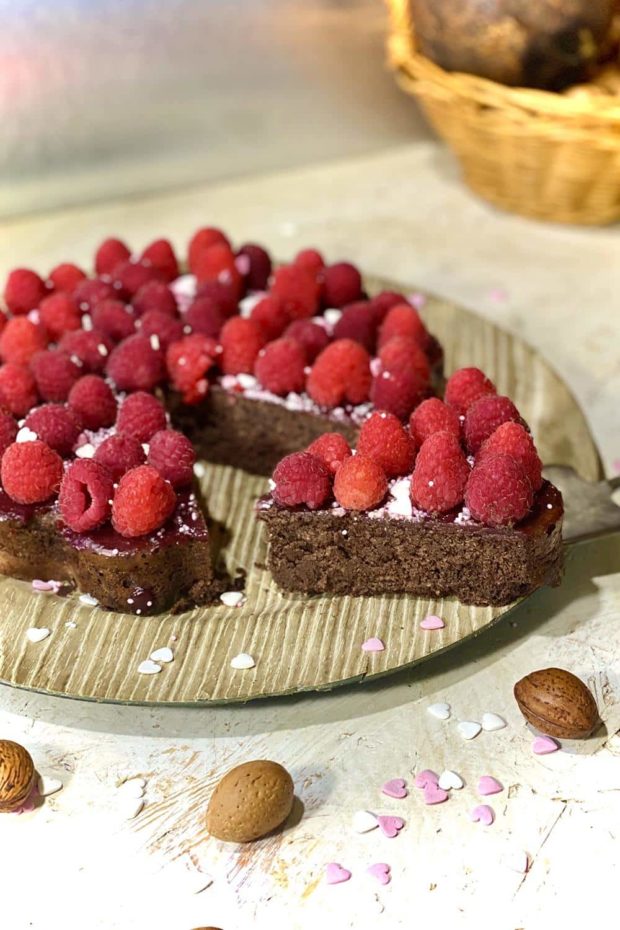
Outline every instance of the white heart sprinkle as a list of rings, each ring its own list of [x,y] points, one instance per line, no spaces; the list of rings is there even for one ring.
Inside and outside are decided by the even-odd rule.
[[[503,864],[508,868],[519,873],[524,874],[529,870],[530,864],[528,853],[523,850],[515,850],[504,856],[502,860]]]
[[[174,657],[172,650],[168,647],[161,647],[150,654],[150,659],[155,662],[159,662],[168,663],[173,661]]]
[[[122,799],[119,807],[121,815],[126,819],[133,819],[140,813],[144,806],[144,798],[138,798],[126,797]]]
[[[130,779],[120,785],[118,790],[121,795],[128,798],[139,799],[144,796],[144,786],[139,782],[142,780],[134,779]]]
[[[206,468],[203,462],[196,462],[193,467],[193,472],[196,477],[201,478],[205,476],[206,472]]]
[[[140,663],[138,667],[138,673],[142,674],[151,675],[159,673],[161,670],[161,666],[154,662],[150,658]]]
[[[47,628],[38,628],[34,627],[27,630],[26,634],[29,640],[33,643],[37,643],[43,640],[49,636],[51,631]]]
[[[242,605],[245,601],[245,597],[242,592],[234,591],[227,591],[220,594],[220,599],[223,604],[230,607],[237,607]]]
[[[22,427],[18,432],[14,441],[18,443],[23,443],[37,440],[39,435],[28,427]]]
[[[481,721],[482,729],[486,731],[496,731],[505,728],[507,725],[506,720],[498,714],[488,712],[483,714]]]
[[[87,606],[98,606],[99,603],[97,599],[92,596],[88,594],[81,594],[78,599],[81,603]]]
[[[239,669],[249,669],[254,667],[256,663],[253,657],[249,654],[241,653],[236,656],[232,659],[230,664],[232,668]]]
[[[480,733],[482,728],[480,723],[472,721],[462,721],[457,724],[458,732],[464,740],[470,740],[475,738]]]
[[[447,720],[451,715],[451,707],[449,703],[441,702],[430,705],[427,709],[428,713],[440,720]]]
[[[65,627],[72,629],[78,628],[77,627],[77,623],[74,621],[69,621],[65,622]]]
[[[354,831],[358,833],[366,833],[378,827],[378,820],[374,814],[365,810],[358,810],[353,815],[351,824]]]
[[[340,319],[342,315],[341,310],[334,308],[327,308],[324,313],[323,316],[326,322],[331,326],[335,326]]]
[[[95,451],[94,446],[90,443],[86,443],[75,450],[75,456],[82,458],[93,458]]]
[[[463,779],[456,773],[450,770],[444,770],[441,774],[438,780],[438,786],[444,790],[448,790],[452,789],[459,790],[463,788],[464,784]]]
[[[38,781],[38,789],[39,793],[42,797],[46,797],[55,793],[62,789],[63,783],[61,780],[51,777],[40,775]]]

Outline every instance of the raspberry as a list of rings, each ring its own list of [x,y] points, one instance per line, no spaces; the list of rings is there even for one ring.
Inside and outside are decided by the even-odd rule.
[[[72,295],[77,306],[82,313],[90,313],[100,301],[116,297],[114,289],[110,283],[97,279],[87,279],[77,285]]]
[[[496,393],[496,388],[481,370],[473,367],[461,369],[453,373],[447,381],[444,399],[447,404],[456,409],[459,414],[464,414],[470,405],[476,400],[482,396]]]
[[[112,523],[116,531],[123,536],[131,538],[138,537],[152,532],[164,525],[174,511],[176,504],[176,494],[170,483],[165,480],[152,466],[143,465],[129,471],[121,478],[113,500],[112,511]]]
[[[410,419],[410,432],[419,447],[431,435],[437,432],[446,431],[459,438],[461,433],[461,423],[458,415],[454,409],[448,406],[435,396],[422,401],[412,413]]]
[[[44,299],[40,306],[40,321],[53,339],[59,339],[65,332],[79,329],[81,325],[81,317],[74,299],[67,294],[59,291]]]
[[[371,459],[381,466],[388,478],[397,477],[411,473],[415,459],[416,449],[415,442],[407,432],[398,418],[390,413],[375,411],[363,424],[360,431],[357,444],[357,452]]]
[[[70,464],[62,479],[59,495],[59,508],[62,519],[73,531],[80,533],[87,532],[106,522],[111,516],[111,501],[114,493],[112,475],[106,467],[92,460],[86,459],[78,459]]]
[[[390,308],[381,325],[379,330],[378,345],[380,350],[390,340],[395,337],[411,339],[423,348],[428,344],[428,334],[417,310],[408,304],[397,304]]]
[[[347,262],[339,262],[327,267],[322,270],[322,299],[324,306],[339,308],[358,300],[362,297],[362,281],[360,273],[356,267]]]
[[[92,321],[94,327],[104,333],[113,341],[117,342],[135,333],[135,322],[123,303],[115,299],[106,299],[97,304],[92,313]]]
[[[329,337],[324,327],[307,319],[293,321],[285,330],[285,337],[294,339],[301,344],[305,352],[307,363],[311,365],[317,357],[329,343]]]
[[[156,268],[140,261],[136,262],[128,260],[116,265],[111,276],[115,296],[125,300],[130,300],[144,285],[153,280],[160,280],[160,273]]]
[[[141,443],[137,440],[127,436],[114,435],[100,443],[95,452],[94,461],[102,464],[109,470],[113,478],[114,482],[118,482],[121,477],[128,471],[142,465],[145,461],[146,457]]]
[[[252,373],[257,356],[265,341],[262,330],[255,321],[239,317],[235,317],[228,320],[222,329],[220,337],[222,352],[220,365],[224,374]]]
[[[430,380],[430,366],[428,358],[418,342],[408,337],[395,336],[384,343],[378,354],[384,369],[392,372],[405,369],[415,372],[422,379],[427,382]]]
[[[0,310],[0,333],[3,331],[8,321],[8,319],[5,313]]]
[[[142,253],[140,260],[143,265],[150,266],[157,270],[161,279],[165,282],[171,282],[179,276],[179,269],[178,262],[171,243],[165,239],[159,239],[147,246]]]
[[[347,510],[364,511],[372,509],[382,502],[387,492],[388,484],[385,472],[377,462],[366,456],[357,454],[346,459],[337,470],[334,481],[334,495],[338,503]]]
[[[271,295],[267,295],[255,304],[250,314],[250,318],[260,326],[266,340],[270,341],[279,337],[285,330],[289,322],[289,317],[287,313],[279,299]]]
[[[321,406],[332,408],[346,402],[355,405],[368,401],[372,378],[370,370],[370,357],[364,348],[352,340],[344,339],[334,341],[323,350],[317,358],[307,379],[307,390],[312,399]]]
[[[14,442],[18,431],[17,421],[7,412],[0,410],[0,458],[8,446]]]
[[[288,338],[281,338],[269,343],[259,351],[254,367],[254,374],[263,387],[274,394],[284,396],[290,393],[300,393],[304,390],[306,357],[303,347],[295,340]]]
[[[309,248],[300,251],[293,260],[293,264],[303,268],[317,275],[325,266],[325,262],[321,254],[317,249]]]
[[[24,426],[36,433],[37,437],[63,457],[69,456],[73,450],[81,430],[81,424],[71,410],[63,404],[50,403],[36,408],[29,413],[24,422]]]
[[[53,268],[48,277],[48,285],[51,285],[54,290],[71,294],[80,282],[86,279],[86,274],[77,265],[70,263],[62,263]]]
[[[128,436],[136,439],[142,443],[147,443],[156,432],[166,429],[167,424],[165,411],[163,405],[153,395],[139,391],[128,396],[120,405],[116,422],[116,428],[119,435]]]
[[[165,376],[164,358],[161,350],[154,349],[148,337],[137,334],[126,338],[114,348],[109,357],[106,367],[106,373],[112,379],[119,390],[128,391],[148,391],[153,389]]]
[[[307,447],[306,451],[318,458],[324,463],[332,474],[335,474],[338,468],[346,458],[350,457],[352,453],[349,445],[345,438],[341,434],[333,432],[328,432],[321,435],[316,439]]]
[[[534,491],[540,490],[542,482],[542,464],[537,452],[532,436],[519,422],[507,421],[500,425],[483,444],[477,454],[475,461],[478,466],[489,454],[504,453],[510,455],[522,468],[531,484]]]
[[[340,318],[334,327],[333,334],[334,338],[350,338],[362,344],[373,355],[375,347],[377,334],[377,324],[374,312],[369,303],[360,301],[345,307]]]
[[[470,474],[470,469],[457,438],[449,431],[441,431],[432,434],[422,445],[418,454],[411,482],[411,499],[417,508],[432,513],[445,513],[457,507],[463,500],[467,481]]]
[[[25,314],[39,306],[41,301],[46,295],[47,291],[44,281],[32,270],[19,268],[10,272],[5,285],[4,299],[9,310],[15,315]]]
[[[238,256],[246,256],[249,261],[249,269],[247,273],[243,275],[246,288],[253,291],[261,291],[266,290],[271,273],[272,267],[272,262],[268,252],[258,244],[248,243],[241,246],[238,252]]]
[[[183,334],[183,324],[180,320],[160,311],[154,310],[148,312],[140,319],[139,324],[140,331],[142,335],[147,337],[156,336],[162,349],[166,349],[172,343],[182,338]]]
[[[164,429],[157,432],[151,437],[147,459],[149,465],[155,468],[163,478],[171,483],[176,488],[191,484],[193,477],[193,467],[196,457],[191,441],[181,433],[170,429]]]
[[[57,350],[43,350],[32,357],[30,367],[35,379],[39,394],[44,400],[58,402],[66,400],[72,387],[82,374],[81,368],[77,365],[64,353]]]
[[[370,397],[372,402],[377,409],[386,410],[405,422],[412,411],[429,393],[428,382],[415,372],[407,370],[400,370],[394,372],[382,371],[373,379]]]
[[[136,315],[141,316],[150,311],[155,310],[159,312],[168,314],[172,317],[177,317],[178,313],[178,308],[176,299],[170,287],[162,281],[152,280],[144,284],[137,292],[132,300],[132,306]]]
[[[236,266],[234,254],[229,246],[223,243],[216,243],[197,255],[194,272],[199,284],[210,281],[216,281],[228,285],[234,292],[238,300],[242,290],[241,276]]]
[[[317,312],[319,300],[319,285],[313,273],[298,265],[290,265],[276,269],[270,291],[273,296],[279,299],[289,319],[310,318]]]
[[[272,492],[273,498],[281,505],[291,507],[304,504],[311,510],[316,510],[323,506],[331,495],[331,475],[326,465],[318,458],[306,452],[297,452],[284,457],[275,468],[272,478],[275,485]]]
[[[110,238],[100,244],[95,255],[95,270],[98,275],[106,274],[111,275],[113,271],[121,262],[126,261],[131,258],[131,253],[128,247],[120,239]]]
[[[82,365],[82,373],[93,372],[97,373],[104,369],[113,343],[106,334],[98,330],[94,329],[89,331],[81,330],[65,333],[58,344],[58,348],[73,360]]]
[[[494,394],[480,397],[468,407],[465,417],[464,431],[466,446],[470,453],[475,454],[481,446],[501,424],[509,421],[522,422],[519,412],[514,404],[508,397]]]
[[[28,442],[14,443],[7,448],[3,455],[0,470],[2,485],[6,493],[15,501],[22,504],[31,504],[46,501],[58,491],[63,473],[63,465],[61,457],[42,440]]]
[[[100,376],[89,374],[78,379],[69,392],[68,401],[70,407],[80,420],[84,428],[91,430],[96,430],[113,425],[117,414],[117,402],[110,387]]]
[[[227,318],[216,301],[208,297],[200,297],[195,299],[187,311],[184,318],[187,325],[191,327],[193,331],[213,338],[217,338]]]
[[[0,403],[16,416],[23,416],[37,403],[38,397],[34,376],[27,368],[11,363],[0,366]]]
[[[172,386],[182,394],[183,401],[188,404],[194,404],[201,400],[208,392],[207,372],[213,367],[216,356],[217,346],[214,340],[200,334],[194,334],[183,338],[168,347],[166,355],[166,364],[168,373]]]
[[[230,243],[225,234],[218,229],[207,227],[198,230],[193,236],[189,243],[188,252],[188,263],[189,269],[192,274],[196,274],[200,255],[210,247],[217,244],[223,244],[230,247]]]
[[[239,294],[234,284],[217,281],[207,281],[197,286],[196,297],[208,297],[214,300],[227,318],[235,315],[238,311]]]
[[[27,364],[32,357],[47,346],[47,337],[43,327],[22,316],[10,318],[0,336],[0,356],[3,361],[23,365]]]
[[[486,455],[482,461],[474,465],[469,478],[465,492],[465,503],[474,519],[491,526],[501,526],[514,524],[524,518],[533,504],[533,489],[521,465],[508,454],[499,452]]]
[[[389,310],[394,306],[400,304],[407,304],[407,300],[405,296],[396,292],[387,291],[383,291],[371,298],[370,302],[375,312],[378,325],[384,320]]]

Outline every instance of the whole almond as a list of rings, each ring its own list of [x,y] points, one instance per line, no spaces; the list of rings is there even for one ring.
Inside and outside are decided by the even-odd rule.
[[[18,743],[8,740],[0,740],[0,812],[9,812],[17,810],[24,804],[34,787],[36,776],[33,760],[27,750]]]
[[[587,686],[577,677],[566,670],[555,668],[549,668],[532,672],[517,682],[514,688],[514,695],[520,710],[529,723],[547,735],[561,738],[574,739],[584,738],[590,735],[596,727],[599,721],[598,709],[594,698]]]
[[[266,760],[256,760],[239,765],[226,773],[217,785],[209,802],[207,813],[207,827],[211,835],[225,841],[241,843],[249,842],[264,836],[284,822],[291,811],[294,797],[294,786],[290,775],[280,764]]]

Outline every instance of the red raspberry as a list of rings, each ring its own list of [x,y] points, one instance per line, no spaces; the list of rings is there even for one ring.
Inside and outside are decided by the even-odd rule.
[[[379,330],[378,345],[380,350],[390,340],[395,337],[407,338],[416,342],[424,349],[428,342],[428,334],[417,310],[408,304],[396,304],[389,310],[382,323]]]
[[[325,307],[341,308],[362,298],[362,281],[360,273],[356,267],[347,262],[340,262],[324,268],[321,274],[322,280],[322,301]]]
[[[287,338],[281,338],[269,343],[259,351],[254,367],[254,374],[262,386],[268,391],[280,396],[284,396],[290,393],[300,393],[304,390],[306,358],[303,347],[295,340]]]
[[[457,438],[451,432],[441,431],[432,434],[422,445],[418,454],[411,482],[411,498],[415,507],[430,513],[445,513],[459,506],[463,500],[470,469]]]
[[[296,452],[285,457],[277,464],[272,477],[275,484],[272,494],[276,502],[284,506],[292,507],[304,504],[311,510],[319,509],[325,504],[331,495],[331,475],[326,465],[318,458],[306,452]]]
[[[310,318],[317,312],[319,301],[319,285],[313,273],[298,265],[290,265],[276,269],[270,291],[272,295],[279,299],[289,319]]]
[[[243,275],[246,288],[253,291],[261,291],[266,290],[271,273],[272,267],[272,263],[269,254],[264,248],[259,245],[251,243],[248,243],[241,246],[237,254],[240,256],[245,256],[249,261],[249,271]]]
[[[117,403],[111,388],[100,376],[90,374],[79,378],[69,392],[68,403],[86,429],[95,430],[113,425],[116,419],[117,411]]]
[[[0,336],[0,356],[3,361],[23,365],[27,364],[34,355],[46,347],[48,342],[46,333],[43,327],[22,316],[10,318]]]
[[[379,357],[382,363],[383,369],[390,371],[409,370],[414,372],[428,383],[430,379],[430,366],[428,358],[419,343],[409,337],[403,337],[395,336],[384,343],[379,353]]]
[[[144,450],[140,442],[128,436],[113,435],[101,443],[95,450],[94,461],[102,464],[109,470],[113,478],[114,482],[118,482],[126,472],[143,464],[146,458]]]
[[[135,333],[135,321],[122,302],[114,299],[106,299],[97,304],[92,313],[92,320],[94,328],[104,333],[113,341],[117,342]]]
[[[313,322],[308,319],[294,320],[285,330],[285,337],[294,339],[301,344],[305,352],[307,363],[311,365],[317,357],[329,343],[329,337],[324,326]]]
[[[300,251],[293,260],[293,264],[306,269],[316,275],[325,267],[325,263],[321,254],[317,249],[309,248]]]
[[[189,243],[188,252],[188,263],[189,269],[192,274],[196,274],[196,270],[198,266],[200,255],[210,247],[217,244],[223,244],[230,247],[230,242],[223,232],[215,228],[206,227],[198,230],[193,236]]]
[[[0,366],[0,403],[16,416],[23,416],[37,403],[38,397],[34,376],[27,368],[11,363]]]
[[[49,499],[58,491],[63,473],[63,465],[61,457],[42,440],[28,442],[14,443],[7,448],[3,455],[0,470],[2,485],[6,493],[15,501],[22,504],[40,503]]]
[[[377,324],[374,311],[368,302],[361,301],[345,307],[340,318],[334,327],[333,334],[335,339],[346,338],[352,339],[363,345],[369,353],[374,354],[377,334]]]
[[[220,339],[222,350],[220,365],[224,374],[252,373],[257,356],[265,341],[263,333],[260,327],[255,321],[239,317],[235,317],[228,320],[222,329]]]
[[[182,394],[183,401],[187,404],[195,404],[205,397],[208,391],[209,383],[207,379],[207,373],[213,367],[217,353],[217,345],[214,340],[200,334],[195,334],[185,337],[170,345],[167,350],[166,359],[167,370],[172,386]]]
[[[176,508],[176,494],[170,483],[163,479],[154,467],[143,465],[129,471],[121,478],[113,500],[112,513],[112,523],[116,531],[126,537],[133,538],[151,533],[165,524]]]
[[[59,495],[59,506],[61,517],[70,529],[79,533],[89,532],[107,521],[111,514],[111,501],[114,493],[112,475],[106,467],[92,460],[86,459],[78,459],[70,464],[62,479]]]
[[[149,338],[140,334],[136,334],[125,339],[114,348],[109,357],[106,367],[106,373],[112,379],[119,390],[128,391],[149,391],[162,381],[165,375],[164,355],[161,350],[154,349]]]
[[[542,463],[538,455],[532,436],[520,422],[507,421],[500,425],[483,444],[477,454],[475,459],[476,465],[482,462],[489,454],[504,453],[510,455],[522,468],[531,484],[534,491],[539,490],[542,484]]]
[[[271,295],[267,295],[255,304],[250,314],[250,318],[260,326],[266,340],[270,341],[279,337],[285,330],[289,322],[289,317],[287,313],[279,299]]]
[[[371,298],[370,302],[375,312],[378,325],[382,323],[390,309],[395,305],[408,303],[406,297],[400,293],[388,291],[383,291]]]
[[[59,339],[65,332],[79,329],[81,325],[81,317],[74,299],[68,294],[59,291],[44,299],[40,306],[40,321],[53,339]]]
[[[519,412],[513,402],[507,397],[499,395],[491,394],[479,398],[470,405],[465,416],[464,431],[466,446],[470,453],[475,454],[481,446],[502,423],[509,421],[522,422]]]
[[[163,478],[171,483],[176,488],[192,484],[193,477],[193,466],[196,460],[196,456],[191,441],[181,433],[170,429],[164,429],[157,432],[151,437],[147,459],[149,465],[155,468]]]
[[[44,400],[58,402],[66,400],[72,387],[82,374],[81,368],[62,352],[57,350],[43,350],[32,357],[30,367],[33,373],[39,394]]]
[[[8,319],[5,313],[0,310],[0,333],[3,331],[8,321]]]
[[[165,239],[158,239],[145,248],[140,258],[140,262],[157,270],[161,279],[166,282],[171,282],[179,276],[179,269],[178,262],[171,243]]]
[[[234,284],[215,280],[204,282],[198,285],[196,293],[196,298],[203,297],[208,297],[215,301],[227,318],[236,315],[238,311],[239,294]]]
[[[210,281],[220,282],[230,287],[238,299],[242,290],[241,276],[236,266],[234,254],[229,246],[223,243],[218,243],[199,253],[196,260],[194,272],[199,284]]]
[[[381,466],[388,478],[403,476],[412,472],[416,453],[416,446],[414,441],[405,429],[399,419],[392,414],[382,411],[375,411],[363,424],[360,431],[357,444],[357,452],[373,460]]]
[[[464,414],[472,403],[482,396],[496,393],[496,388],[481,370],[473,367],[461,369],[453,373],[447,381],[444,399],[447,404],[456,409],[459,414]]]
[[[139,321],[139,328],[142,335],[147,337],[156,336],[162,349],[166,350],[169,345],[183,337],[183,324],[180,319],[172,317],[166,313],[155,310],[146,313]]]
[[[152,279],[141,287],[132,299],[132,306],[136,315],[140,317],[148,312],[155,310],[175,318],[178,316],[178,308],[176,299],[170,287],[162,281]]]
[[[370,397],[375,408],[388,411],[398,417],[403,422],[407,420],[412,411],[429,393],[428,382],[413,371],[405,370],[400,370],[395,372],[383,371],[373,379]]]
[[[157,269],[140,261],[127,260],[114,267],[111,278],[115,296],[124,300],[131,300],[140,290],[144,285],[153,280],[160,280],[160,273]]]
[[[56,266],[49,274],[48,283],[54,290],[71,294],[80,282],[86,279],[86,274],[77,265],[70,263],[63,263]]]
[[[370,370],[370,357],[364,348],[352,340],[344,339],[335,341],[326,347],[316,359],[307,380],[307,391],[311,398],[320,406],[332,408],[346,402],[354,405],[363,403],[368,400],[372,378]]]
[[[437,432],[447,431],[459,439],[461,432],[461,423],[458,415],[454,409],[448,406],[435,396],[423,401],[412,413],[410,419],[410,432],[419,447],[431,435]]]
[[[377,462],[366,456],[357,454],[346,459],[337,470],[334,481],[334,495],[338,503],[347,510],[364,511],[377,507],[383,500],[387,492],[388,484],[385,472]]]
[[[102,242],[98,248],[95,255],[95,270],[98,275],[111,275],[115,268],[121,263],[130,259],[131,253],[128,247],[120,239],[110,238]]]
[[[114,289],[110,283],[99,279],[87,279],[77,285],[72,295],[75,302],[79,309],[83,313],[90,313],[100,301],[117,297]]]
[[[316,439],[305,450],[323,462],[331,473],[335,474],[342,462],[352,454],[350,447],[345,438],[341,434],[333,432],[328,432],[323,434]]]
[[[94,329],[89,331],[81,330],[65,333],[58,344],[58,348],[76,362],[82,364],[82,373],[93,372],[101,372],[105,367],[113,344],[107,335],[99,330]]]
[[[216,301],[208,297],[200,297],[195,299],[187,311],[184,318],[185,323],[191,327],[193,332],[202,334],[213,338],[217,338],[227,318]]]
[[[71,409],[62,404],[50,403],[36,408],[29,413],[24,422],[24,426],[36,433],[37,437],[63,457],[69,456],[73,450],[81,430],[81,425]]]
[[[511,525],[523,519],[532,507],[534,494],[531,484],[521,466],[508,454],[499,452],[486,455],[481,463],[476,463],[470,474],[465,493],[465,502],[473,518],[486,525],[497,526]]]
[[[10,272],[5,286],[4,297],[8,309],[15,315],[25,314],[34,309],[38,308],[42,299],[46,296],[47,290],[44,281],[32,270],[19,268]]]
[[[142,443],[147,443],[156,432],[166,429],[167,423],[164,407],[153,395],[139,391],[128,396],[120,405],[116,422],[117,431],[119,435],[129,436],[136,439]]]
[[[14,418],[7,412],[0,410],[0,459],[7,447],[14,442],[18,431],[18,425]]]

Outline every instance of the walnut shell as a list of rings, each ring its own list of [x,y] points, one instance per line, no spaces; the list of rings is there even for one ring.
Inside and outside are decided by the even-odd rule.
[[[8,740],[0,740],[0,812],[9,812],[17,810],[22,806],[29,796],[35,784],[36,772],[32,758],[26,749],[18,743]]]
[[[240,843],[250,842],[267,834],[284,822],[292,809],[294,794],[293,782],[288,772],[280,764],[267,760],[256,760],[239,765],[226,773],[217,785],[209,802],[207,813],[207,827],[210,834],[222,840]]]
[[[514,685],[514,696],[523,715],[532,725],[547,735],[561,738],[574,739],[585,738],[591,734],[599,722],[599,716],[595,699],[586,685],[577,677],[566,670],[555,668],[549,668],[530,673]]]

